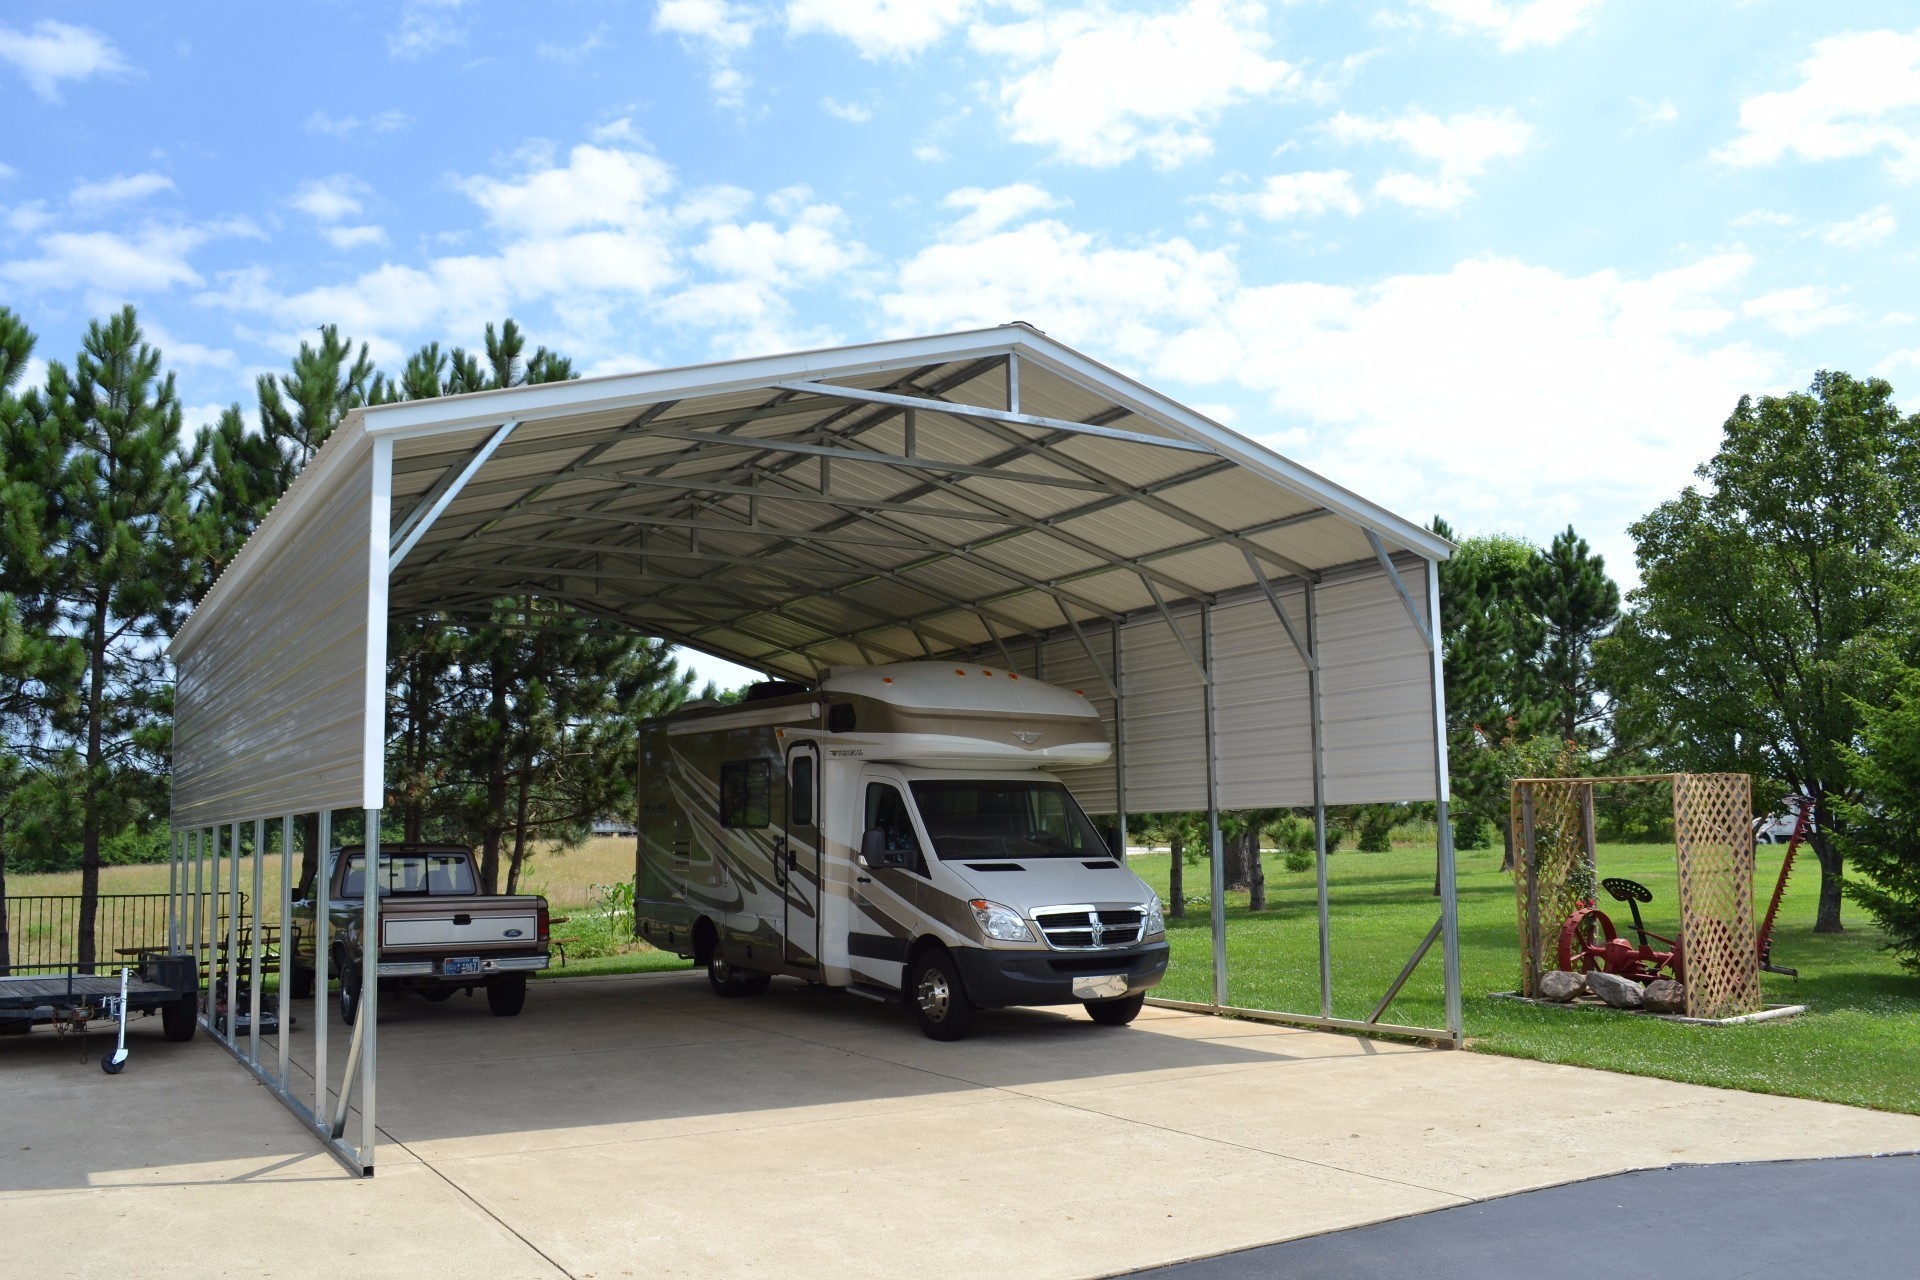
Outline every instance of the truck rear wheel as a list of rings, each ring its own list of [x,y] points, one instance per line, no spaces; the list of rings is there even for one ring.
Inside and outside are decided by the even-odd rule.
[[[518,1016],[525,1002],[527,987],[527,977],[523,972],[496,977],[486,984],[488,1006],[493,1015],[501,1017]]]
[[[720,956],[717,947],[707,962],[707,971],[710,987],[716,995],[725,998],[732,998],[747,994],[747,979]]]
[[[355,1021],[360,1003],[360,980],[352,969],[342,969],[338,994],[340,1011],[344,1022],[351,1026]]]
[[[1123,1026],[1132,1022],[1142,1009],[1146,993],[1138,993],[1133,995],[1114,999],[1087,1001],[1086,1008],[1089,1015],[1097,1024],[1109,1026]]]
[[[916,1022],[925,1035],[938,1041],[956,1041],[965,1037],[971,1028],[976,1008],[959,977],[957,965],[944,947],[934,946],[921,953],[910,968],[906,996]]]

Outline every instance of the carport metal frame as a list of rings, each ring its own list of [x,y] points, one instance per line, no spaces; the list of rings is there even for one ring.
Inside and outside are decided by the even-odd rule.
[[[516,540],[486,536],[506,517],[537,513],[553,518],[522,541],[534,550],[566,550],[552,530],[621,522],[686,533],[688,544],[660,558],[722,563],[716,572],[675,578],[647,573],[647,541],[614,547],[584,541],[594,566],[549,566],[552,579],[587,579],[610,557],[638,562],[643,580],[711,594],[714,605],[677,605],[688,626],[630,618],[597,597],[560,587],[536,592],[574,605],[580,625],[630,628],[789,677],[808,655],[747,628],[770,585],[728,582],[725,566],[739,557],[701,552],[700,532],[751,533],[818,550],[822,562],[893,578],[911,567],[866,563],[839,548],[878,547],[964,562],[1004,538],[1041,529],[1094,558],[1095,568],[1042,580],[987,561],[1019,589],[971,600],[951,599],[917,617],[883,618],[845,637],[871,660],[898,660],[965,651],[968,646],[931,625],[957,608],[973,610],[992,640],[987,649],[1015,667],[1005,632],[1040,642],[1049,635],[995,607],[999,599],[1045,594],[1114,698],[1116,810],[1124,844],[1128,778],[1122,624],[1157,615],[1166,622],[1200,681],[1205,711],[1206,799],[1212,882],[1213,1000],[1204,1003],[1154,999],[1156,1005],[1331,1029],[1405,1035],[1455,1047],[1463,1041],[1454,856],[1449,811],[1437,563],[1448,544],[1019,325],[1005,329],[890,344],[887,358],[795,377],[795,357],[735,362],[698,394],[759,390],[775,397],[757,406],[712,413],[712,423],[655,422],[681,398],[663,391],[626,428],[701,449],[785,455],[782,469],[755,470],[741,482],[674,480],[596,464],[613,443],[581,448],[566,441],[537,441],[526,450],[572,455],[543,481],[477,482],[488,462],[510,447],[526,416],[509,408],[525,389],[383,407],[381,430],[371,431],[363,806],[370,857],[377,848],[384,784],[385,663],[390,581],[460,499],[494,491],[521,495],[507,507],[450,521],[468,536],[427,551],[428,563],[469,574],[465,590],[443,590],[428,610],[478,609],[520,589],[498,580],[520,572],[489,548]],[[1253,539],[1287,525],[1330,515],[1359,526],[1428,656],[1440,914],[1367,1020],[1334,1018],[1326,839],[1325,729],[1316,590],[1325,574]],[[1318,1015],[1241,1008],[1228,1003],[1213,615],[1246,593],[1197,590],[1156,562],[1203,547],[1235,547],[1306,670],[1310,721],[1320,998]],[[329,1110],[326,1001],[328,954],[316,944],[314,1104],[294,1096],[286,1047],[291,938],[281,945],[281,1036],[277,1065],[260,1060],[257,1012],[244,1045],[215,1018],[216,923],[225,909],[228,956],[235,955],[242,825],[254,825],[253,878],[259,886],[268,817],[280,818],[284,923],[289,920],[293,814],[229,814],[224,822],[176,827],[172,873],[175,937],[187,938],[208,979],[202,1024],[355,1173],[372,1174],[376,1139],[377,980],[365,983],[341,1091]],[[1211,456],[1217,465],[1175,477],[1181,482],[1254,463],[1309,495],[1317,508],[1237,530],[1155,498],[1154,487],[1119,483],[1051,447],[1074,437]],[[1076,512],[1039,519],[957,484],[971,475],[1089,492],[1092,509],[1137,502],[1194,529],[1194,540],[1131,558],[1080,542],[1058,528]],[[731,435],[746,424],[800,411],[811,396],[882,409],[904,420],[904,449],[897,455],[868,448],[823,421],[811,441]],[[944,399],[945,386],[906,392],[825,383],[824,377],[960,361],[1004,368],[1006,408]],[[1052,468],[1041,474],[927,457],[917,450],[916,413],[975,423],[1005,443],[1001,459],[1040,458]],[[479,428],[487,433],[394,520],[395,441]],[[1097,382],[1117,408],[1082,422],[1022,411],[1021,362],[1032,357],[1054,374]],[[1380,1021],[1436,940],[1443,946],[1446,1027],[1425,1029]],[[833,490],[830,467],[837,460],[887,468],[917,479],[903,499],[868,497]],[[621,500],[656,487],[676,496],[667,509],[541,498],[564,483],[601,476],[619,483]],[[1152,606],[1118,612],[1071,589],[1074,579],[1117,570],[1136,575]],[[956,545],[917,532],[894,515],[991,524],[1011,531]],[[762,524],[760,499],[825,505],[842,514],[818,527]],[[360,973],[377,974],[379,894],[365,894]],[[1382,532],[1423,562],[1425,617],[1381,536]],[[570,394],[590,404],[591,382],[541,387],[546,411],[561,413]],[[747,523],[717,518],[700,498],[746,498]],[[871,635],[890,628],[912,628],[924,654],[897,651]],[[808,490],[785,473],[797,458],[819,463],[819,489]],[[962,492],[977,510],[918,505],[916,495]],[[769,647],[750,655],[705,638],[724,629]],[[1301,584],[1304,617],[1290,617],[1275,579]],[[1112,630],[1110,661],[1103,664],[1086,628],[1104,620]],[[321,886],[327,884],[331,812],[319,813]],[[1198,608],[1200,647],[1194,651],[1174,616]],[[362,1117],[359,1144],[344,1139],[355,1087]],[[1124,430],[1109,423],[1132,414],[1168,434]],[[220,889],[221,829],[230,834],[229,888]],[[226,1008],[233,1010],[239,976],[226,964]],[[259,1009],[258,947],[248,988]],[[940,591],[915,582],[913,591],[940,600]]]

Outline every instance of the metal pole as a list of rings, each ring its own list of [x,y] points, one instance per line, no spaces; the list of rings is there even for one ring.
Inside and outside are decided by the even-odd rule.
[[[278,1077],[282,1091],[286,1090],[288,1082],[291,1017],[289,1005],[292,982],[293,929],[291,916],[293,865],[292,859],[293,815],[287,814],[282,817],[281,901],[280,920],[279,982],[276,1002]]]
[[[362,986],[356,1020],[365,1028],[361,1063],[361,1162],[366,1169],[373,1168],[376,1136],[375,1098],[376,1076],[378,978],[380,931],[380,896],[377,885],[379,858],[381,808],[365,809],[365,867],[362,934],[363,952],[360,968]]]
[[[262,931],[264,916],[261,905],[264,891],[263,868],[266,827],[264,818],[257,818],[254,825],[254,844],[252,862],[252,923],[248,948],[249,960],[249,1059],[256,1068],[259,1062],[259,1030],[262,1001],[261,990],[261,965]]]
[[[1200,612],[1202,649],[1206,663],[1205,680],[1203,684],[1208,833],[1210,854],[1210,887],[1213,954],[1213,1002],[1216,1007],[1227,1004],[1227,977],[1224,864],[1223,845],[1219,818],[1215,696],[1211,673],[1213,658],[1212,632],[1209,609],[1203,604]]]
[[[1116,622],[1112,627],[1112,660],[1114,675],[1114,714],[1116,786],[1116,809],[1121,863],[1125,864],[1128,842],[1125,750],[1126,748],[1124,678],[1122,666],[1122,647],[1119,627]]]
[[[1455,853],[1449,815],[1450,785],[1447,740],[1443,654],[1439,640],[1441,613],[1438,564],[1431,560],[1427,561],[1428,635],[1437,642],[1431,645],[1431,682],[1434,734],[1434,758],[1437,834],[1441,894],[1446,1026],[1458,1044],[1464,1040],[1461,983]]]
[[[191,948],[193,956],[195,988],[199,990],[202,961],[202,927],[204,880],[204,829],[196,828],[193,833],[193,871],[192,932]]]
[[[167,945],[169,953],[177,950],[178,892],[178,869],[181,837],[179,832],[171,830],[169,852],[169,876],[167,922]]]
[[[313,889],[314,969],[314,1030],[315,1116],[326,1116],[329,1071],[328,1052],[328,1012],[327,1008],[332,924],[331,919],[331,810],[322,810],[317,816],[316,882]]]
[[[226,981],[226,1007],[225,1038],[230,1045],[236,1043],[235,1030],[237,1018],[236,1006],[238,999],[238,971],[236,965],[239,930],[240,895],[241,824],[236,821],[232,826],[227,919],[227,942],[224,966]]]
[[[1333,1017],[1332,984],[1324,764],[1324,732],[1318,652],[1318,625],[1315,586],[1309,579],[1304,584],[1305,626],[1308,650],[1313,659],[1308,668],[1312,783],[1313,797],[1321,1017]]]

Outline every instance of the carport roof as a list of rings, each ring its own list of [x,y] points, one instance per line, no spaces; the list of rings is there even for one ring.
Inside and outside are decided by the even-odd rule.
[[[1250,591],[1407,551],[1432,561],[1449,554],[1446,541],[1021,323],[991,329],[532,386],[356,410],[346,419],[182,629],[175,646],[187,646],[251,594],[246,586],[322,509],[365,481],[368,452],[374,453],[375,529],[388,528],[388,616],[485,614],[491,601],[530,595],[563,602],[583,616],[671,640],[775,674],[809,680],[826,667],[992,649],[1008,640]]]

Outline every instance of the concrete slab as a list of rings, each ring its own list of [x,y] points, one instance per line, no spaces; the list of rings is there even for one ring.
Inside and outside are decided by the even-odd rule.
[[[995,1274],[1065,1278],[1099,1276],[1290,1239],[1636,1167],[1920,1149],[1920,1119],[1154,1009],[1125,1031],[1098,1027],[1073,1010],[985,1014],[975,1038],[953,1046],[925,1041],[899,1011],[783,982],[765,999],[716,1000],[696,973],[540,982],[519,1019],[493,1019],[482,1001],[386,1001],[381,1015],[380,1174],[369,1183],[348,1179],[270,1096],[206,1039],[175,1047],[137,1026],[128,1073],[110,1078],[46,1032],[0,1042],[0,1228],[22,1275],[467,1275],[596,1277],[760,1272],[784,1277]],[[290,1036],[298,1093],[311,1091],[311,1013]],[[331,1060],[336,1076],[350,1029],[330,1018]],[[75,1237],[115,1243],[74,1252]]]

